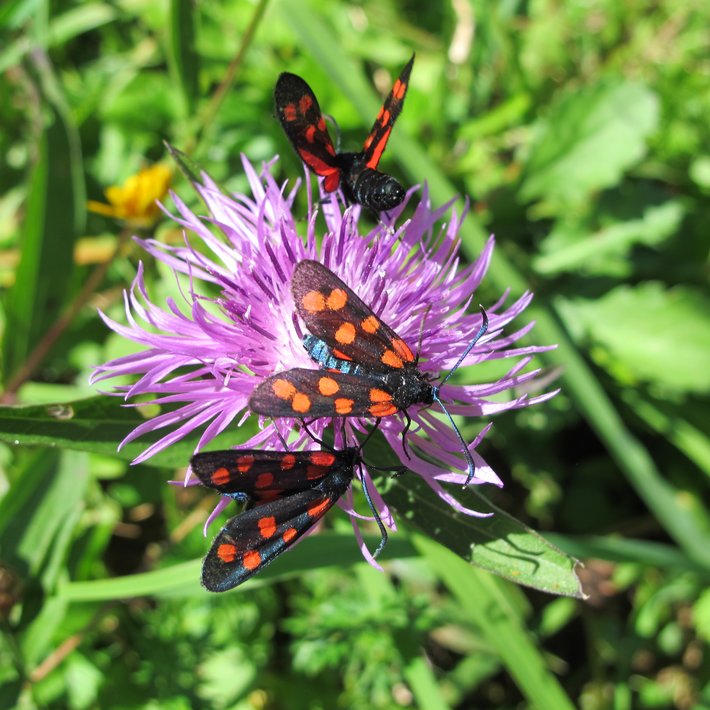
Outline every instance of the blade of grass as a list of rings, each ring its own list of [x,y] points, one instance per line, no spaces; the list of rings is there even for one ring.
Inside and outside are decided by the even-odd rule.
[[[543,656],[525,628],[525,622],[512,604],[508,604],[506,598],[508,592],[516,593],[517,589],[506,589],[506,583],[469,565],[449,550],[424,536],[414,535],[413,540],[414,546],[418,549],[444,584],[456,598],[470,618],[480,629],[491,647],[495,649],[512,677],[532,707],[543,709],[571,710],[574,706],[563,690],[555,676],[547,669]]]
[[[194,560],[155,571],[105,580],[73,582],[61,586],[57,594],[66,601],[103,601],[144,596],[180,596],[200,593],[200,561]],[[247,591],[292,577],[301,575],[310,570],[332,567],[340,568],[354,564],[363,563],[363,558],[351,535],[327,532],[310,537],[281,557],[257,576],[237,588],[237,592]],[[388,558],[405,558],[417,555],[410,543],[401,536],[391,540],[386,549]],[[366,542],[373,550],[380,538],[366,536]]]
[[[171,73],[176,80],[180,88],[180,94],[183,100],[185,117],[193,115],[198,95],[198,79],[200,64],[200,54],[195,51],[195,36],[194,15],[196,9],[192,0],[170,0],[169,45],[168,57]]]

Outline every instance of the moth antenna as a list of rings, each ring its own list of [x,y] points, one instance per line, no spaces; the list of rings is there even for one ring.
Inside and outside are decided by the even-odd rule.
[[[466,488],[475,475],[475,464],[468,448],[468,446],[455,423],[452,416],[446,408],[440,397],[440,388],[446,383],[487,330],[489,322],[487,314],[483,306],[479,304],[482,316],[482,323],[476,335],[459,358],[453,367],[440,383],[439,385],[433,388],[433,398],[439,405],[446,416],[461,444],[467,464],[467,478],[463,487]]]
[[[487,314],[483,306],[479,304],[479,306],[482,316],[482,323],[477,334],[469,344],[449,372],[439,384],[439,388],[445,384],[458,368],[469,353],[488,329],[489,321]]]
[[[466,488],[474,476],[475,472],[475,464],[469,451],[468,446],[455,423],[453,418],[444,405],[439,395],[439,387],[433,387],[433,399],[437,402],[448,419],[450,424],[459,440],[461,444],[467,464],[467,478],[462,488]]]
[[[373,555],[373,558],[377,558],[387,543],[388,539],[388,534],[379,514],[374,505],[367,486],[365,478],[361,473],[361,482],[364,495],[378,527],[381,535],[381,539]]]

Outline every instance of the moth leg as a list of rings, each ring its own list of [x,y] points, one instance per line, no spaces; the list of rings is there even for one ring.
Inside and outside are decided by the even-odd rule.
[[[403,412],[406,422],[406,423],[402,433],[402,440],[403,450],[407,458],[411,460],[411,457],[408,451],[407,445],[406,436],[411,426],[412,422],[411,418],[406,410]]]

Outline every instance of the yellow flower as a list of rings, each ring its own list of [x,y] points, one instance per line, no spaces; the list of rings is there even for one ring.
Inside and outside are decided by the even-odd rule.
[[[159,163],[141,170],[136,174],[129,177],[122,186],[111,186],[104,191],[109,204],[92,201],[88,201],[88,209],[96,213],[123,220],[134,227],[149,226],[154,223],[159,214],[159,209],[155,201],[163,198],[167,194],[172,176],[172,170],[164,164]]]

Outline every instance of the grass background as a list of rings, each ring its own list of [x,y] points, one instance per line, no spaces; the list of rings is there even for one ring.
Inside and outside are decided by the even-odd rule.
[[[0,705],[9,707],[312,708],[699,708],[709,706],[710,552],[708,407],[710,331],[707,285],[710,158],[709,8],[699,1],[617,2],[341,2],[62,2],[10,0],[0,8],[0,267],[4,402],[0,412],[0,616]],[[127,466],[145,440],[117,456],[114,448],[138,417],[87,386],[90,367],[126,351],[95,314],[97,306],[120,318],[122,294],[143,255],[125,239],[131,231],[108,218],[87,214],[85,203],[164,155],[163,139],[188,152],[220,182],[236,192],[245,188],[239,153],[257,162],[282,154],[274,169],[285,180],[303,173],[273,115],[271,91],[281,70],[306,76],[325,110],[337,117],[346,147],[359,146],[387,89],[413,50],[417,55],[407,101],[381,165],[408,185],[428,181],[435,205],[457,194],[471,197],[472,211],[462,230],[464,257],[474,259],[490,231],[497,235],[497,254],[478,300],[532,288],[537,296],[524,318],[538,321],[529,342],[560,345],[540,359],[563,392],[545,406],[498,417],[481,451],[507,484],[493,502],[586,563],[580,574],[589,600],[558,598],[512,585],[475,567],[406,526],[387,550],[387,574],[381,575],[360,562],[343,515],[234,595],[210,596],[198,587],[200,559],[207,548],[200,528],[214,497],[165,486],[187,463],[189,444],[139,466]],[[175,288],[164,267],[147,260],[150,295],[159,303]],[[181,239],[173,224],[161,223],[152,230],[159,240]],[[174,188],[199,211],[200,206],[186,181],[177,175]],[[47,348],[47,337],[64,313],[66,325]],[[484,423],[472,421],[464,434],[472,437]]]

